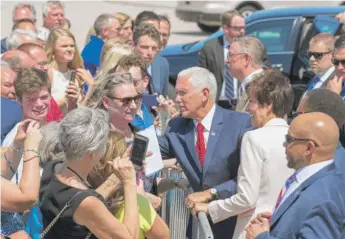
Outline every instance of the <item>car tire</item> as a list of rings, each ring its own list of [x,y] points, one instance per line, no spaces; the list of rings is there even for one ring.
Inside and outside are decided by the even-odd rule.
[[[212,33],[216,32],[219,28],[221,26],[209,26],[198,22],[197,24],[198,26],[203,32],[208,33]]]
[[[237,10],[245,17],[250,16],[252,14],[256,11],[261,10],[256,7],[252,5],[245,5],[240,7]]]

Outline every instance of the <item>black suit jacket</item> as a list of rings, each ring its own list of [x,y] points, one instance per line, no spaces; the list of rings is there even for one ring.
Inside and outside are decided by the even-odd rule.
[[[205,43],[204,47],[202,49],[199,53],[199,66],[207,69],[212,72],[215,76],[217,83],[217,100],[218,100],[222,87],[224,80],[224,67],[225,63],[224,54],[224,46],[223,35],[219,37],[211,40]]]

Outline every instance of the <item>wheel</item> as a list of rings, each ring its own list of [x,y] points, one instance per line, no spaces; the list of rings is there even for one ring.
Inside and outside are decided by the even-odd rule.
[[[256,7],[252,5],[245,5],[240,7],[237,10],[245,17],[250,16],[252,14],[256,11],[261,10]]]
[[[204,32],[208,33],[212,33],[216,32],[219,28],[221,26],[209,26],[198,22],[197,24],[200,29]]]

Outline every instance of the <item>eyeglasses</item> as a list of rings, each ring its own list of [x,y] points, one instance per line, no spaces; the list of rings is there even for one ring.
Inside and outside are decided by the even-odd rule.
[[[340,63],[342,66],[345,66],[345,59],[340,59],[332,58],[332,62],[334,66],[339,66]]]
[[[229,27],[236,31],[244,30],[245,28],[245,26],[232,26],[228,25],[228,27]]]
[[[322,59],[323,56],[327,54],[332,52],[333,51],[323,52],[312,52],[308,51],[308,55],[310,59],[313,55],[314,57],[314,58],[318,60]]]
[[[142,80],[143,79],[137,78],[133,78],[132,76],[134,86],[138,86],[139,84]]]
[[[229,60],[232,56],[241,55],[246,55],[246,53],[237,53],[231,54],[229,51],[227,57]]]
[[[307,139],[297,138],[293,137],[288,134],[286,136],[285,134],[285,139],[287,144],[291,144],[292,142],[299,141],[308,142],[310,141],[314,143],[315,145],[315,147],[319,147],[319,146],[315,141],[311,139]]]
[[[129,106],[133,101],[136,105],[137,104],[141,101],[142,97],[142,94],[138,94],[137,96],[133,97],[118,98],[113,96],[108,96],[108,98],[115,99],[120,101],[124,104],[122,105]]]

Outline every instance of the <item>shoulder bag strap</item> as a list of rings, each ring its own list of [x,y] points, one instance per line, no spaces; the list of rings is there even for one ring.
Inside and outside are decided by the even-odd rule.
[[[61,210],[51,222],[41,234],[38,239],[43,239],[44,237],[50,230],[55,224],[58,220],[61,215],[70,207],[72,201],[79,195],[86,191],[81,190],[83,191],[78,191],[65,205]],[[89,232],[85,239],[89,239],[92,234],[93,233]]]

